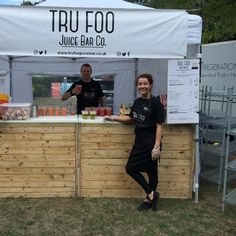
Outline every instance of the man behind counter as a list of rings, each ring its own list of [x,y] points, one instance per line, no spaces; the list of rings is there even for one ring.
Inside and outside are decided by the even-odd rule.
[[[81,114],[81,111],[85,109],[85,107],[98,107],[99,105],[103,107],[105,106],[105,97],[100,85],[99,82],[95,81],[91,78],[92,70],[92,68],[90,64],[82,64],[80,72],[82,77],[83,78],[78,81],[74,82],[69,89],[65,92],[61,98],[62,102],[66,100],[72,96],[76,96],[77,98],[77,114]]]

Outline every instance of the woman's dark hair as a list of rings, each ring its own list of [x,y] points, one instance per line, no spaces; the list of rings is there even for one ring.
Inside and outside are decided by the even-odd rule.
[[[144,73],[144,74],[139,75],[136,80],[135,83],[137,86],[139,78],[147,78],[149,82],[149,84],[151,84],[152,86],[153,82],[153,78],[151,74]]]

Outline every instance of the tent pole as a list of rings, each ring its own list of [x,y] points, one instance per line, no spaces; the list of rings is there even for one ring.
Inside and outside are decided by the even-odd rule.
[[[135,69],[134,74],[135,72],[134,85],[135,85],[135,81],[138,75],[138,58],[133,59],[135,60]],[[134,86],[134,101],[137,97],[137,91],[136,86]]]
[[[194,184],[193,188],[195,193],[195,203],[198,203],[198,198],[199,182],[200,162],[199,144],[200,143],[199,130],[199,124],[198,122],[195,126],[195,171],[194,180]],[[197,57],[199,58],[199,85],[201,81],[201,66],[202,60],[201,62],[202,52],[202,48],[200,44],[198,48],[198,53]],[[199,114],[199,108],[198,110],[198,116]]]
[[[12,67],[13,57],[12,56],[8,56],[9,60],[9,69],[10,83],[10,102],[12,102],[13,96],[13,91],[12,84],[13,86],[12,77]]]
[[[193,188],[194,186],[195,198],[195,203],[198,203],[198,198],[199,182],[199,140],[200,142],[199,133],[199,124],[196,124],[195,127],[195,171],[194,180],[194,184]]]

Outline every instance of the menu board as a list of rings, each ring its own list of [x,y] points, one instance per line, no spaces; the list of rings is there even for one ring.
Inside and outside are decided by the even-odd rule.
[[[168,60],[168,86],[167,97],[168,101],[167,106],[167,123],[170,124],[197,123],[199,122],[199,112],[198,114],[199,108],[199,59],[191,59],[187,60],[184,59],[180,60]]]

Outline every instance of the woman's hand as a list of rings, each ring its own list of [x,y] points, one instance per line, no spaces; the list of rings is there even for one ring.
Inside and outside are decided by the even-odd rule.
[[[108,115],[104,116],[104,120],[110,121],[121,122],[126,122],[126,123],[131,121],[132,119],[128,116],[121,116],[117,115],[107,116]]]
[[[155,145],[153,149],[152,148],[151,156],[153,161],[157,160],[159,157],[161,152],[160,151],[160,146],[159,145]]]
[[[104,120],[111,121],[115,121],[115,120],[114,116],[109,116],[105,115],[104,118]]]

